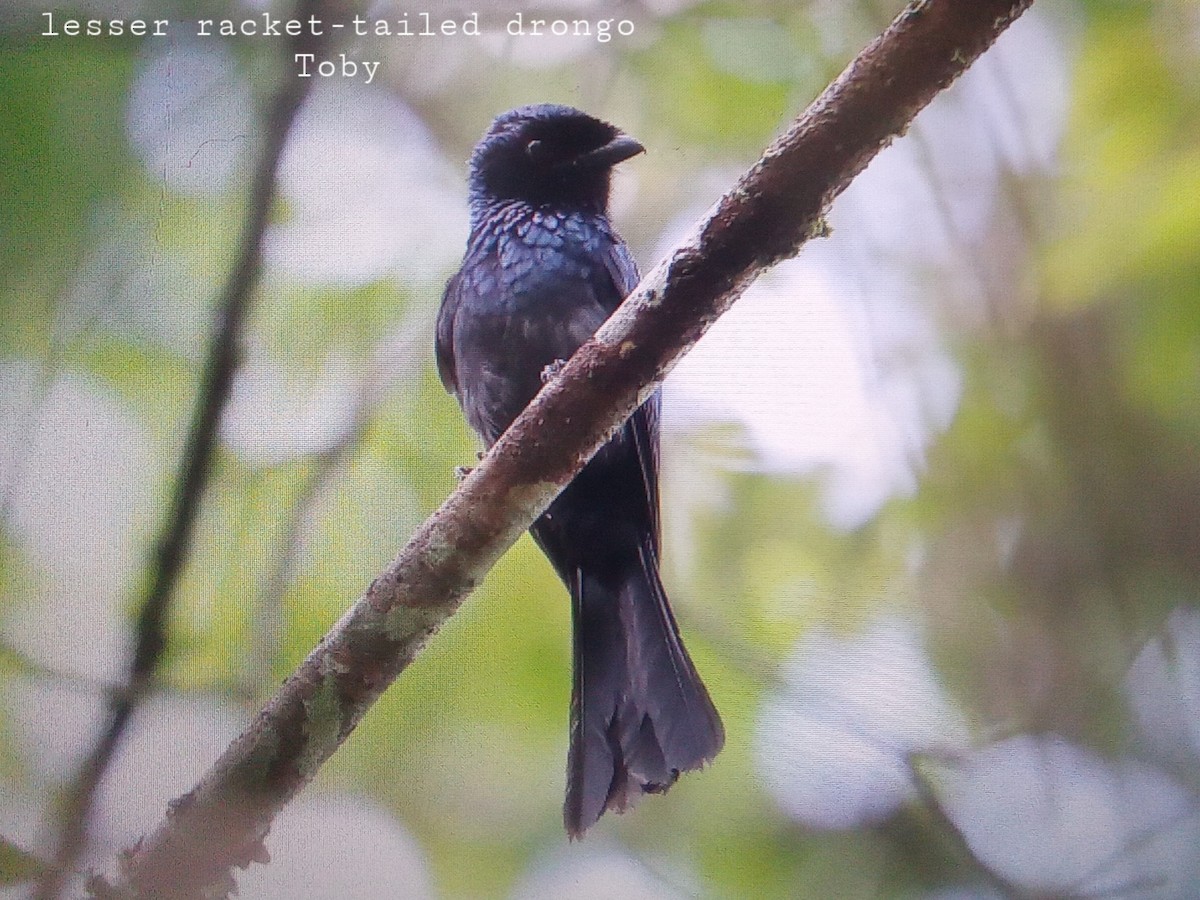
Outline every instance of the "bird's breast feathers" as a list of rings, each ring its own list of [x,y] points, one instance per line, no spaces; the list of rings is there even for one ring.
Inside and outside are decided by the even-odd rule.
[[[456,389],[474,427],[492,441],[540,388],[543,367],[572,355],[599,327],[623,297],[605,262],[619,242],[606,222],[594,216],[507,203],[487,215],[488,227],[477,227],[455,290],[449,337],[453,348]]]

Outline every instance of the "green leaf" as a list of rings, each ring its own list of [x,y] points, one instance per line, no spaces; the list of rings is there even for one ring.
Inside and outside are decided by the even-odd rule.
[[[135,59],[133,47],[119,49],[82,42],[40,44],[7,49],[0,59],[0,199],[5,214],[0,215],[0,272],[61,269],[64,259],[74,258],[88,232],[88,217],[99,199],[112,193],[114,183],[131,170],[120,113]]]
[[[6,839],[0,836],[0,885],[14,885],[34,879],[47,869],[46,863],[37,857],[11,843]]]
[[[715,39],[729,31],[714,25],[706,29],[702,22],[671,23],[664,29],[662,38],[646,51],[633,57],[634,70],[655,88],[645,96],[649,119],[668,129],[676,138],[720,148],[756,149],[766,142],[785,120],[790,109],[791,89],[789,81],[781,81],[778,66],[765,65],[751,74],[742,67],[732,74],[728,53],[714,61],[712,53],[719,45]]]

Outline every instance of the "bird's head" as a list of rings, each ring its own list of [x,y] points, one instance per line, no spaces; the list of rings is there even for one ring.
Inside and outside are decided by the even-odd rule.
[[[470,188],[473,204],[486,204],[493,201],[519,200],[538,206],[546,204],[603,213],[607,208],[612,167],[644,150],[642,145],[613,126],[566,105],[541,104],[517,108],[498,116],[473,152],[470,162]]]

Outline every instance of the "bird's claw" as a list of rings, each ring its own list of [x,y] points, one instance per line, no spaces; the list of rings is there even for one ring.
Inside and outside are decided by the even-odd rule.
[[[453,471],[456,478],[460,481],[465,480],[473,471],[475,467],[469,466],[455,466]],[[485,451],[476,451],[476,459],[482,461],[486,454]]]
[[[566,365],[566,360],[562,359],[557,359],[542,368],[540,375],[543,384],[547,383],[555,378],[562,370]]]

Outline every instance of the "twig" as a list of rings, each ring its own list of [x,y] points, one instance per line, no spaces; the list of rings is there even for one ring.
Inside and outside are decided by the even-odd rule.
[[[0,674],[9,678],[23,677],[37,680],[54,682],[57,687],[84,694],[109,698],[116,694],[124,693],[127,689],[126,684],[107,680],[80,672],[49,666],[19,648],[0,639]],[[158,682],[155,687],[156,692],[182,698],[225,698],[241,690],[241,686],[229,678],[196,684],[174,684]]]
[[[32,656],[22,649],[0,639],[0,670],[6,678],[10,678],[23,676],[53,682],[60,687],[85,694],[109,696],[113,693],[121,690],[123,686],[91,675],[50,666]]]
[[[236,261],[219,299],[217,319],[204,367],[200,389],[168,511],[154,548],[135,627],[135,646],[126,683],[110,698],[110,717],[107,727],[69,785],[58,816],[62,828],[53,863],[38,886],[37,900],[53,900],[61,894],[71,871],[84,850],[88,826],[97,791],[132,716],[145,695],[166,647],[166,623],[174,591],[185,563],[203,495],[211,473],[221,415],[227,403],[240,354],[240,335],[261,271],[261,248],[274,192],[276,170],[293,121],[313,80],[297,78],[288,73],[271,103],[264,126],[265,142],[253,179]],[[302,35],[288,43],[289,53],[308,52],[325,39],[320,36]],[[299,0],[297,16],[303,18],[319,13],[323,0]]]
[[[376,346],[372,362],[356,388],[349,417],[337,439],[313,455],[309,471],[297,488],[270,571],[252,606],[252,625],[242,693],[259,704],[267,702],[275,682],[268,677],[278,651],[282,626],[283,596],[293,581],[306,529],[313,517],[315,505],[333,478],[360,446],[390,384],[394,381],[398,358],[410,356],[418,339],[431,340],[429,330],[406,322],[397,333],[391,334]]]
[[[1033,0],[926,0],[911,3],[880,38],[871,43],[721,200],[688,237],[648,274],[627,301],[549,384],[346,613],[190,793],[172,803],[162,824],[124,856],[118,891],[125,895],[170,898],[210,896],[233,887],[232,867],[268,859],[263,843],[275,814],[312,779],[369,708],[531,522],[760,271],[794,254],[809,236],[824,233],[823,211],[875,154],[903,132],[915,115],[990,45]]]

